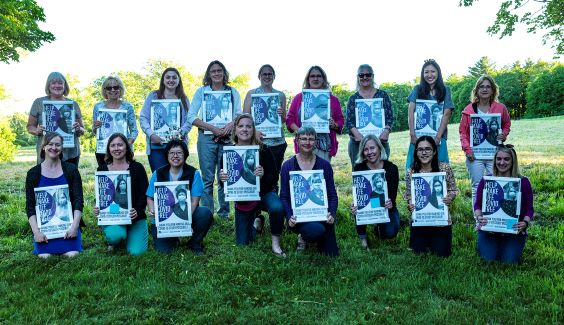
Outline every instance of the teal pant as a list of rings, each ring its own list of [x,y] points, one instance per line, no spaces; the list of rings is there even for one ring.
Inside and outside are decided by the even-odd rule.
[[[438,158],[439,162],[449,163],[448,151],[447,146],[447,140],[443,139],[441,139],[441,141],[438,147]],[[414,145],[410,143],[406,159],[406,167],[405,165],[406,170],[410,168],[413,161],[413,156],[415,148]]]
[[[148,248],[148,227],[146,219],[141,219],[128,226],[124,225],[120,225],[102,226],[108,244],[115,246],[124,241],[126,242],[126,246],[128,253],[135,256],[140,255],[146,252]]]

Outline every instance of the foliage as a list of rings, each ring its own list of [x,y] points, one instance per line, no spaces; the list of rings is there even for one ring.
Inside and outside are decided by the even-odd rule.
[[[55,40],[54,34],[40,29],[37,22],[45,22],[45,17],[43,9],[33,0],[2,0],[0,3],[0,61],[7,63],[11,61],[18,62],[20,55],[17,49],[21,49],[32,52],[40,48],[44,42],[51,42]]]
[[[407,98],[414,86],[413,84],[409,83],[384,83],[380,85],[381,89],[387,93],[390,98],[392,105],[394,117],[394,123],[392,129],[393,132],[401,131],[409,129],[408,120],[408,116],[407,111],[408,105]]]
[[[500,39],[506,36],[511,36],[515,30],[516,25],[523,24],[527,27],[527,33],[535,33],[542,30],[546,32],[543,36],[543,44],[552,43],[551,47],[555,49],[557,57],[564,53],[564,43],[562,26],[564,22],[564,1],[560,0],[537,0],[533,1],[523,0],[505,0],[500,6],[493,24],[487,28],[487,32],[491,35],[500,34]],[[473,5],[476,0],[459,0],[459,6],[469,7]]]
[[[0,84],[0,101],[8,99],[10,96],[5,87],[3,84]]]
[[[495,69],[495,63],[488,58],[487,56],[483,56],[472,66],[468,68],[468,72],[470,76],[477,78],[484,75],[492,75]]]
[[[14,158],[17,150],[17,146],[14,142],[16,135],[10,127],[10,123],[6,120],[0,120],[0,139],[3,139],[0,142],[0,162],[12,161]]]
[[[15,136],[14,143],[15,145],[23,147],[28,146],[35,145],[36,141],[36,137],[27,132],[27,122],[28,118],[27,114],[22,113],[18,111],[9,117],[9,124],[11,129]]]
[[[499,101],[505,104],[510,114],[511,118],[520,118],[524,116],[526,105],[526,98],[525,94],[529,79],[529,77],[525,70],[519,67],[515,67],[508,71],[501,72],[495,75],[495,80],[499,88]]]
[[[331,94],[337,97],[341,106],[341,109],[345,118],[345,121],[343,129],[342,134],[349,134],[348,128],[346,124],[346,111],[349,97],[353,95],[355,91],[347,89],[348,85],[345,83],[341,83],[337,84],[331,85]]]
[[[526,92],[527,106],[526,117],[538,117],[558,115],[564,115],[564,65],[560,65],[550,70],[545,71],[536,77],[529,85]]]
[[[465,76],[460,78],[448,78],[446,84],[451,90],[451,95],[455,108],[451,114],[450,123],[456,123],[460,122],[461,117],[463,109],[469,104],[471,100],[470,97],[477,78],[469,76]]]

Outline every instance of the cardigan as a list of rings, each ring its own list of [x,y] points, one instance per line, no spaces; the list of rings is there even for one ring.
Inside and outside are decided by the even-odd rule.
[[[471,121],[470,114],[475,114],[472,104],[469,104],[464,108],[459,126],[459,131],[461,146],[463,151],[468,155],[473,154],[473,151],[470,145],[470,129]],[[509,114],[507,109],[505,105],[501,103],[494,101],[490,106],[488,114],[497,113],[501,113],[501,127],[504,137],[504,142],[507,137],[510,131],[511,123]]]
[[[399,182],[399,176],[398,169],[396,165],[386,160],[383,161],[384,164],[383,169],[386,171],[385,176],[388,188],[388,197],[392,202],[394,207],[396,207],[396,201]],[[371,169],[367,165],[366,161],[355,165],[354,171],[365,171]]]

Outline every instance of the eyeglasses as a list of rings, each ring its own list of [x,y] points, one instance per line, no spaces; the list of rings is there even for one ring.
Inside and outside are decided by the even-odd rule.
[[[169,151],[168,155],[172,157],[176,156],[177,157],[181,157],[183,156],[183,152],[181,151]]]
[[[430,153],[434,150],[433,149],[432,147],[426,147],[424,148],[417,148],[417,153]]]
[[[211,75],[212,74],[223,73],[223,70],[221,69],[213,69],[215,70],[210,70]]]
[[[314,142],[317,140],[314,138],[299,138],[297,139],[301,142]]]
[[[272,77],[273,75],[273,73],[262,73],[261,76],[266,77]]]
[[[121,87],[117,85],[115,86],[106,86],[105,89],[106,91],[119,90],[120,88]]]
[[[320,74],[316,75],[310,75],[309,78],[312,79],[321,79],[324,77]]]
[[[490,89],[493,87],[490,85],[481,85],[477,88],[482,89]]]
[[[371,78],[373,77],[373,73],[359,73],[358,76],[359,79],[367,78]]]

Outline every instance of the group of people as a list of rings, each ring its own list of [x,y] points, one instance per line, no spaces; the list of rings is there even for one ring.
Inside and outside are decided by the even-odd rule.
[[[336,257],[339,253],[335,231],[338,201],[330,160],[338,153],[337,134],[341,133],[346,122],[349,132],[348,153],[353,171],[384,169],[389,198],[378,195],[370,199],[388,210],[390,222],[375,225],[376,235],[382,239],[394,238],[400,229],[400,217],[396,202],[400,178],[397,166],[389,160],[390,154],[389,138],[394,122],[392,103],[387,93],[375,86],[373,67],[363,64],[357,69],[357,91],[349,98],[345,117],[338,99],[332,94],[329,99],[329,133],[317,133],[312,126],[302,126],[301,115],[303,92],[295,95],[287,111],[285,93],[272,88],[276,75],[272,65],[263,65],[258,72],[260,86],[248,92],[242,104],[238,91],[229,85],[229,74],[222,62],[215,60],[208,65],[200,88],[195,93],[191,103],[185,93],[180,74],[175,68],[168,68],[162,73],[159,89],[149,93],[139,115],[140,126],[146,137],[146,152],[152,174],[150,181],[143,165],[134,160],[132,146],[138,134],[135,113],[131,104],[124,100],[125,86],[118,76],[110,76],[102,84],[101,91],[105,100],[94,105],[92,128],[93,133],[103,125],[97,118],[99,109],[121,109],[126,111],[127,134],[113,133],[107,141],[106,152],[96,154],[99,171],[130,171],[132,208],[129,212],[133,224],[125,226],[102,226],[110,248],[124,241],[130,254],[137,255],[147,251],[149,228],[152,234],[155,250],[168,253],[180,244],[179,238],[158,238],[155,223],[147,223],[147,213],[155,217],[154,182],[189,180],[189,199],[185,190],[176,197],[190,201],[193,234],[187,244],[195,254],[204,254],[203,240],[213,223],[213,214],[226,219],[231,208],[226,201],[222,184],[229,178],[221,163],[224,145],[242,146],[259,145],[259,164],[254,163],[254,176],[260,178],[260,201],[234,202],[236,244],[247,245],[263,230],[265,219],[261,211],[268,212],[272,243],[272,254],[281,257],[286,257],[280,241],[285,221],[290,231],[297,234],[297,250],[303,250],[313,243],[321,253]],[[520,259],[525,243],[529,221],[533,218],[532,190],[529,180],[520,174],[515,149],[510,145],[502,145],[509,133],[511,124],[506,107],[497,101],[499,90],[491,76],[482,76],[477,81],[471,96],[471,102],[463,111],[459,129],[461,143],[472,185],[473,208],[477,226],[479,255],[485,260],[497,260],[514,263]],[[46,96],[35,100],[29,114],[28,131],[37,136],[37,165],[28,172],[26,183],[26,208],[33,235],[34,253],[44,257],[54,254],[76,255],[82,250],[80,229],[84,204],[81,178],[77,168],[80,156],[80,137],[85,131],[79,105],[72,101],[76,121],[72,124],[75,147],[63,147],[63,137],[53,132],[46,132],[40,121],[45,100],[57,101],[68,100],[69,87],[63,75],[54,71],[48,76],[45,88]],[[435,60],[426,60],[422,66],[420,80],[407,98],[410,141],[405,173],[406,191],[403,196],[411,212],[415,208],[410,189],[412,175],[416,173],[445,172],[446,194],[441,192],[433,202],[434,206],[450,205],[458,193],[453,172],[449,164],[447,144],[447,126],[454,107],[449,88],[444,85],[440,67]],[[501,234],[480,230],[488,221],[481,211],[483,175],[503,177],[520,177],[522,197],[519,221],[513,225],[519,234]],[[34,188],[68,183],[73,215],[73,224],[63,238],[49,240],[40,232],[36,221]],[[324,221],[298,223],[293,213],[290,189],[290,171],[322,170],[326,186],[328,211]],[[282,129],[279,136],[266,138],[257,130],[251,113],[252,94],[279,94],[279,105],[275,112],[294,136],[294,156],[284,161],[287,144]],[[484,114],[501,112],[501,126],[497,125],[495,140],[499,143],[493,160],[475,159],[470,142],[470,114]],[[429,252],[441,256],[450,256],[452,249],[452,223],[449,217],[447,226],[410,227],[410,248],[417,253]],[[175,99],[180,101],[180,137],[165,142],[151,127],[151,102],[157,99]],[[355,124],[357,99],[381,98],[385,123],[379,136],[372,134],[363,136]],[[199,114],[204,103],[204,93],[210,91],[225,91],[231,98],[233,119],[220,128],[206,122]],[[442,108],[441,119],[435,119],[436,137],[415,135],[415,114],[416,100],[435,100]],[[330,90],[326,72],[320,66],[311,66],[303,80],[303,89]],[[192,127],[198,127],[197,145],[199,170],[185,163],[189,154],[186,136]],[[356,230],[362,247],[369,248],[366,225],[358,225]],[[216,178],[218,205],[216,212],[213,195]],[[184,215],[187,204],[173,207]],[[359,209],[353,205],[350,212],[354,216]],[[100,214],[100,207],[93,207],[94,215]]]

